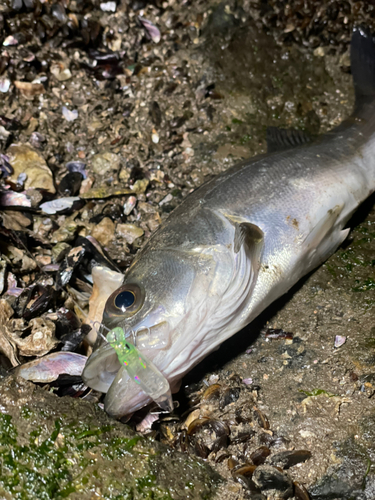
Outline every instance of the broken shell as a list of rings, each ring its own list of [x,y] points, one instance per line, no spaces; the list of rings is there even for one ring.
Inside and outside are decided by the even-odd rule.
[[[305,487],[301,484],[297,482],[294,482],[294,495],[296,500],[310,500],[310,497]]]
[[[207,425],[210,421],[211,420],[207,417],[202,417],[204,418],[198,418],[196,419],[192,422],[191,423],[188,428],[187,433],[189,436],[194,434],[201,428],[205,425]]]
[[[312,454],[309,450],[295,450],[291,451],[283,451],[276,454],[271,457],[271,462],[272,464],[281,466],[283,469],[287,469],[298,464],[306,461],[311,458]]]
[[[210,449],[202,442],[198,440],[195,444],[195,451],[198,456],[204,459],[206,459],[210,453]]]
[[[64,196],[76,196],[79,192],[82,182],[83,176],[81,172],[70,172],[64,176],[61,181],[58,187],[58,191]]]
[[[7,78],[1,78],[0,81],[0,92],[4,93],[8,92],[9,89],[11,85],[11,81]]]
[[[76,110],[69,110],[67,107],[63,106],[62,109],[62,113],[64,118],[68,121],[73,121],[77,119],[78,117],[78,111]]]
[[[121,235],[125,240],[128,244],[133,244],[135,240],[141,237],[144,233],[143,229],[142,229],[134,224],[118,224],[117,227],[117,233]]]
[[[221,449],[223,448],[227,448],[228,444],[228,435],[224,434],[215,439],[215,440],[213,443],[211,450],[211,452],[216,453]]]
[[[27,380],[38,383],[49,383],[54,381],[61,375],[80,376],[87,361],[87,357],[76,353],[68,352],[59,352],[50,354],[17,367],[13,372],[16,374]]]
[[[116,289],[120,287],[124,279],[124,275],[103,266],[96,266],[92,269],[93,287],[93,291],[89,301],[89,313],[86,320],[86,324],[92,325],[96,322],[101,322],[105,305],[108,298]],[[91,345],[95,343],[97,336],[97,331],[93,328],[86,338],[87,342]]]
[[[55,326],[53,322],[44,318],[35,318],[30,320],[29,325],[32,329],[30,334],[25,338],[21,338],[16,332],[12,333],[12,339],[17,346],[21,355],[26,356],[43,356],[57,346],[58,342],[54,335],[55,331]],[[22,334],[22,331],[17,333]]]
[[[91,326],[83,324],[82,327],[70,333],[64,335],[60,338],[60,342],[64,345],[63,346],[60,351],[67,351],[72,352],[76,350],[78,346],[82,343],[83,340],[88,334],[91,330]]]
[[[12,191],[7,191],[9,192],[1,193],[0,196],[0,206],[7,207],[17,206],[20,207],[26,207],[30,208],[31,206],[31,202],[30,198],[23,193],[19,193]]]
[[[261,465],[265,463],[266,459],[270,454],[271,453],[269,448],[265,446],[261,446],[256,450],[252,453],[250,454],[250,458],[254,465],[256,466]]]
[[[231,439],[231,443],[234,444],[242,443],[247,441],[251,439],[254,434],[253,430],[252,432],[240,432],[236,437]]]
[[[232,470],[232,476],[234,477],[239,476],[252,477],[252,476],[258,466],[254,465],[246,464],[247,465],[242,465]]]
[[[142,24],[148,34],[153,42],[155,43],[159,43],[161,36],[159,29],[150,21],[147,19],[142,17],[138,17],[139,20]]]
[[[223,394],[220,400],[220,409],[222,409],[226,406],[236,401],[239,397],[241,389],[238,387],[231,387],[227,389],[226,389]]]
[[[235,467],[239,465],[239,462],[232,457],[228,459],[228,468],[231,470],[235,468]]]
[[[337,348],[341,347],[346,341],[347,337],[346,336],[342,336],[338,335],[335,338],[334,347]]]
[[[206,389],[202,396],[201,401],[206,401],[204,402],[210,401],[214,399],[216,399],[220,396],[221,386],[220,384],[213,384]]]
[[[80,202],[80,198],[75,196],[71,197],[60,198],[47,202],[41,204],[40,207],[43,213],[50,214],[55,214],[59,212],[67,211],[73,207],[75,203]]]
[[[270,425],[268,420],[266,416],[258,409],[255,409],[253,413],[255,418],[258,423],[263,429],[268,430],[270,429]]]

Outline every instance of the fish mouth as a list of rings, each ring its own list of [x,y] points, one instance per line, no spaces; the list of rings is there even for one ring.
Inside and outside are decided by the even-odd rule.
[[[171,411],[173,407],[169,382],[163,373],[152,363],[153,359],[163,357],[172,344],[171,336],[172,330],[168,322],[163,320],[153,324],[143,324],[135,330],[130,330],[125,334],[127,343],[135,347],[135,352],[139,354],[139,361],[135,359],[138,364],[135,369],[140,369],[146,365],[148,371],[141,370],[144,375],[146,385],[141,388],[139,384],[139,377],[134,375],[134,363],[133,372],[129,370],[129,366],[125,366],[120,362],[118,353],[106,339],[102,332],[108,330],[102,323],[99,333],[103,340],[99,346],[94,351],[87,362],[82,375],[85,384],[97,391],[106,393],[104,404],[106,412],[112,416],[119,417],[134,412],[154,400],[164,411]],[[163,387],[164,391],[155,392],[154,388],[157,383]],[[145,360],[144,364],[140,363],[141,357]]]

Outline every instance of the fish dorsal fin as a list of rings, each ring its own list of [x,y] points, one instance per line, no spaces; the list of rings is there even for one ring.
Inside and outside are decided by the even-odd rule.
[[[312,138],[309,134],[300,130],[294,129],[281,129],[277,127],[268,127],[266,135],[267,145],[267,152],[270,153],[289,149],[300,146],[307,143],[311,142]]]

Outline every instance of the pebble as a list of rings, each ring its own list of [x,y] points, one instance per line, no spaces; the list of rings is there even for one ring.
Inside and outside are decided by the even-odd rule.
[[[159,202],[160,207],[161,206],[168,203],[172,201],[173,197],[172,194],[169,193],[168,195]]]
[[[8,92],[9,88],[10,88],[11,82],[8,78],[3,78],[1,79],[0,80],[0,92],[4,93]]]
[[[106,246],[114,239],[115,226],[114,222],[110,218],[106,217],[101,220],[101,222],[94,227],[91,232],[91,236],[93,236],[101,245]]]
[[[121,235],[126,241],[127,243],[132,244],[133,242],[144,234],[143,230],[137,226],[133,224],[118,224],[117,227],[117,233]]]
[[[137,198],[134,196],[130,196],[124,204],[124,214],[126,215],[130,215],[130,214],[133,210],[135,207],[137,202]]]
[[[11,165],[14,171],[10,178],[15,184],[19,176],[22,173],[26,174],[25,189],[33,188],[36,189],[43,189],[51,193],[55,193],[55,190],[52,173],[48,167],[43,157],[39,153],[29,146],[22,144],[17,145],[12,145],[8,148],[7,153]]]
[[[63,106],[62,109],[62,113],[65,119],[70,122],[76,120],[78,117],[78,111],[76,110],[69,110],[67,107]]]
[[[95,155],[92,160],[92,169],[95,174],[102,175],[108,174],[111,171],[117,171],[120,166],[120,158],[116,154],[109,152],[105,152],[100,154]]]

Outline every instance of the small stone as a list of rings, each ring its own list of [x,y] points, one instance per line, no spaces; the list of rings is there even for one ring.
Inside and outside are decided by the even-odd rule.
[[[37,83],[21,81],[15,81],[13,82],[15,86],[21,93],[24,97],[28,98],[32,98],[36,95],[43,94],[45,91],[44,85],[41,83]]]
[[[54,243],[73,241],[75,238],[78,227],[77,223],[72,220],[69,219],[64,223],[65,224],[53,233],[51,238],[51,242]]]
[[[124,214],[126,215],[130,215],[131,211],[132,212],[135,207],[137,202],[137,198],[134,196],[130,196],[124,204]]]
[[[39,153],[29,146],[22,144],[18,145],[11,145],[8,149],[7,154],[9,158],[9,162],[13,168],[14,172],[9,179],[16,183],[18,177],[21,173],[25,173],[27,176],[25,183],[25,189],[34,188],[43,189],[51,193],[55,193],[55,190],[52,173],[48,167],[43,157]]]
[[[246,385],[251,385],[253,383],[253,379],[251,378],[246,378],[241,381]]]
[[[62,109],[62,113],[65,119],[70,122],[76,120],[78,117],[78,111],[76,110],[69,110],[67,107],[63,106]]]
[[[165,204],[167,204],[171,202],[173,198],[172,194],[169,193],[168,195],[159,202],[160,207],[161,206]]]
[[[8,92],[9,88],[10,88],[11,82],[8,78],[1,78],[0,81],[0,92],[4,93]]]
[[[149,180],[147,179],[138,179],[134,184],[132,188],[133,190],[136,194],[141,194],[145,192],[149,184]]]
[[[126,241],[127,243],[132,244],[133,242],[144,234],[143,230],[137,226],[133,224],[118,224],[117,227],[117,233],[121,235]]]
[[[119,170],[120,164],[120,158],[116,154],[109,152],[105,152],[100,154],[95,155],[92,160],[92,169],[94,173],[103,176],[111,171],[115,171]]]
[[[63,81],[69,80],[72,76],[71,72],[70,72],[69,68],[65,68],[63,64],[55,63],[56,64],[52,64],[50,70],[51,72],[57,80],[62,82]]]
[[[125,167],[123,168],[122,168],[119,174],[119,179],[122,183],[126,184],[130,180],[131,174],[130,170],[126,169],[126,167]]]
[[[3,46],[14,46],[18,44],[19,43],[17,39],[11,35],[7,36],[3,42]]]
[[[285,474],[273,467],[268,465],[259,465],[255,471],[252,478],[255,484],[262,492],[266,492],[269,497],[273,496],[277,498],[287,499],[293,496],[293,484],[291,479]]]
[[[100,7],[103,12],[116,12],[116,8],[117,8],[116,2],[112,1],[107,1],[109,2],[100,3]]]
[[[114,239],[115,226],[114,222],[110,218],[106,217],[101,220],[101,222],[94,227],[91,232],[91,236],[93,236],[101,245],[106,246]]]
[[[324,57],[325,55],[325,51],[323,47],[317,47],[314,51],[314,53],[313,51],[314,56],[319,57]]]

